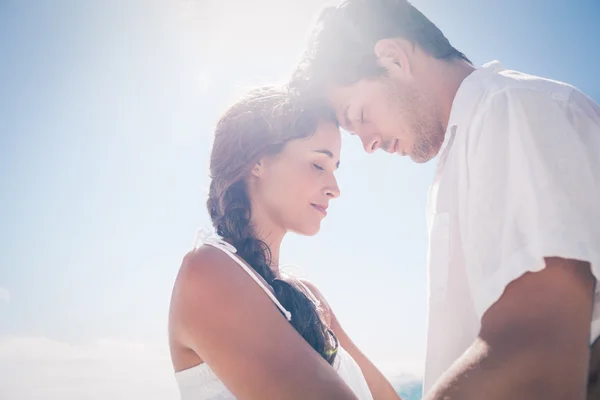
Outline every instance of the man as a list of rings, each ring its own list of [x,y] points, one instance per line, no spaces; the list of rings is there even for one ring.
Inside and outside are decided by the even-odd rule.
[[[424,392],[427,400],[570,399],[600,398],[595,385],[599,369],[600,295],[594,283],[600,272],[600,108],[578,90],[569,85],[505,69],[497,61],[476,69],[465,55],[453,47],[440,30],[420,12],[405,0],[347,0],[339,6],[327,8],[322,14],[305,58],[292,79],[291,89],[327,97],[335,109],[341,126],[361,139],[367,153],[380,149],[410,157],[421,164],[437,156],[437,172],[429,193],[428,222],[430,241],[428,258],[429,314]]]

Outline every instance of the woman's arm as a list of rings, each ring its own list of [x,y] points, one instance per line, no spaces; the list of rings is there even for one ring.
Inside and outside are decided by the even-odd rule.
[[[170,317],[170,327],[173,336],[179,345],[189,348],[205,361],[230,391],[239,399],[246,400],[263,399],[272,400],[289,399],[356,400],[355,396],[331,366],[297,333],[264,292],[235,262],[217,249],[204,247],[191,253],[185,258],[174,287]]]
[[[338,339],[341,346],[350,354],[360,367],[375,400],[401,400],[389,381],[365,355],[361,351],[348,336],[341,326],[334,313],[322,294],[315,285],[308,281],[302,280],[302,281],[321,303],[327,318],[330,327]]]

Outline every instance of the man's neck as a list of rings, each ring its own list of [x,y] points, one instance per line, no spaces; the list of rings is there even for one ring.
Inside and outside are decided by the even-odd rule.
[[[433,76],[435,80],[433,83],[432,89],[439,100],[440,107],[441,119],[444,125],[444,130],[447,130],[453,103],[457,93],[462,83],[476,68],[471,64],[462,60],[449,61],[441,61],[435,64]]]
[[[448,130],[448,123],[452,109],[452,105],[457,92],[465,78],[475,71],[475,67],[464,60],[455,60],[451,61],[441,60],[434,60],[435,62],[427,64],[427,69],[423,72],[426,76],[430,93],[437,99],[438,117],[443,126],[444,130]]]

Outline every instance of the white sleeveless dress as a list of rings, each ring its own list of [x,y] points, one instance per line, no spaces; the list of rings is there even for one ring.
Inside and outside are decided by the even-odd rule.
[[[219,379],[206,363],[203,363],[174,374],[179,388],[182,400],[235,400],[234,396]],[[351,389],[359,400],[374,400],[360,368],[353,358],[340,345],[333,366],[339,375]],[[205,244],[220,249],[236,262],[241,268],[251,276],[256,283],[260,286],[287,318],[291,321],[291,314],[281,304],[273,294],[239,258],[234,255],[236,249],[230,244],[214,236],[203,239]]]

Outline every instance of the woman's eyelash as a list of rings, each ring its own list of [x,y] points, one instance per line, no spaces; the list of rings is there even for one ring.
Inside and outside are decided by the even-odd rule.
[[[313,164],[313,165],[317,170],[322,171],[324,170],[324,168],[314,163]]]

